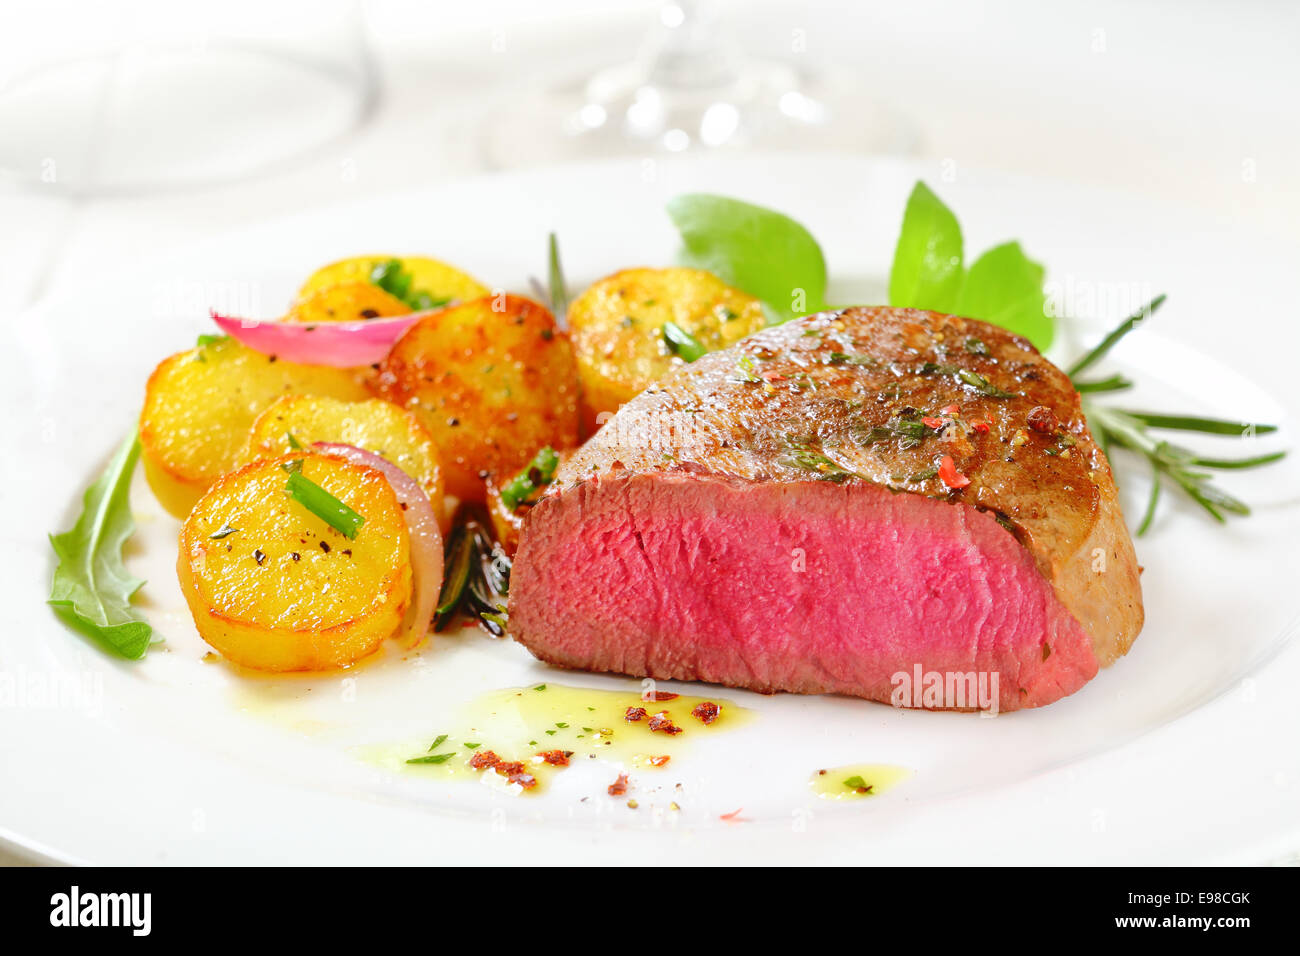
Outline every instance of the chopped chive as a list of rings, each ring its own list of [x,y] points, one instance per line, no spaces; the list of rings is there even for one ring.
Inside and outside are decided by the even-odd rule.
[[[513,510],[538,492],[552,480],[559,463],[559,455],[548,445],[539,450],[527,466],[502,488],[500,493],[503,503],[508,509]]]
[[[294,471],[289,474],[289,479],[285,489],[291,499],[300,504],[349,539],[354,539],[366,519],[299,471]]]
[[[285,439],[290,449],[294,451],[300,451],[304,450],[304,447],[291,431],[285,431]]]
[[[429,754],[405,760],[406,764],[440,764],[445,762],[455,756],[455,751],[439,754]]]
[[[448,738],[448,734],[440,734],[431,745],[428,750],[430,753],[438,749]]]
[[[708,351],[699,340],[672,321],[667,321],[662,328],[662,333],[671,351],[688,363],[692,363],[705,355]]]

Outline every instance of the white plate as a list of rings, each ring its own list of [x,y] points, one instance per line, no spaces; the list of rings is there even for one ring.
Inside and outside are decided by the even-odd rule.
[[[1300,677],[1300,654],[1286,641],[1296,631],[1300,562],[1297,463],[1223,477],[1223,484],[1258,505],[1256,516],[1221,527],[1171,496],[1151,534],[1139,542],[1148,624],[1131,654],[1072,697],[1044,709],[996,717],[908,712],[850,699],[720,693],[758,712],[751,724],[688,747],[658,776],[635,775],[637,810],[603,794],[617,767],[587,760],[547,793],[523,798],[389,770],[361,757],[369,746],[426,740],[451,724],[463,703],[492,688],[547,682],[635,689],[632,680],[549,671],[517,646],[465,629],[405,659],[394,653],[339,678],[248,680],[205,656],[174,582],[175,524],[137,483],[133,501],[140,530],[128,560],[149,581],[141,597],[164,642],[141,663],[113,661],[61,627],[43,604],[52,568],[46,533],[69,526],[81,492],[135,418],[149,368],[206,329],[206,307],[273,315],[312,267],[342,255],[375,250],[430,252],[514,290],[544,271],[545,233],[558,229],[569,277],[576,285],[624,265],[668,263],[675,247],[663,200],[686,189],[726,192],[790,211],[823,240],[837,284],[832,301],[880,301],[902,207],[913,180],[927,177],[960,214],[973,252],[1014,235],[1044,262],[1078,310],[1110,322],[1143,291],[1168,291],[1171,300],[1157,320],[1125,343],[1114,359],[1144,382],[1133,403],[1281,422],[1283,433],[1257,442],[1260,451],[1293,443],[1297,401],[1286,372],[1299,340],[1291,303],[1296,250],[1267,247],[1136,199],[978,173],[944,182],[944,168],[846,158],[789,156],[715,162],[598,165],[486,178],[295,217],[231,235],[127,275],[88,281],[15,322],[5,347],[4,406],[12,420],[3,495],[5,620],[0,657],[0,835],[32,854],[60,860],[127,863],[556,861],[573,862],[1116,862],[1265,861],[1299,849],[1295,686]],[[904,764],[913,778],[878,798],[842,803],[818,801],[806,784],[814,768],[860,762]],[[1146,480],[1128,458],[1120,470],[1130,517],[1139,511]],[[743,822],[720,818],[741,807]]]

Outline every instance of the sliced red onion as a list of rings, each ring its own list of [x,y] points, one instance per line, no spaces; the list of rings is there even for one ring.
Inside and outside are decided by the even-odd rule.
[[[412,602],[404,622],[402,638],[407,648],[416,646],[429,631],[441,588],[443,569],[443,544],[439,525],[430,500],[420,485],[403,470],[377,454],[343,443],[315,442],[314,447],[324,453],[334,455],[379,471],[386,477],[403,507],[403,515],[409,531],[413,586]]]
[[[393,317],[354,321],[303,323],[275,320],[242,319],[211,313],[212,320],[225,332],[255,351],[296,363],[347,368],[373,364],[384,359],[398,339],[416,322],[438,310],[429,310]]]

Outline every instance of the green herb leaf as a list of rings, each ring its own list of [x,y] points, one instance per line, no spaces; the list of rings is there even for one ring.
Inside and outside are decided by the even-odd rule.
[[[285,489],[291,499],[300,504],[349,539],[354,539],[366,519],[299,471],[289,473],[289,479]]]
[[[555,471],[559,463],[559,456],[552,447],[546,446],[539,450],[526,467],[501,489],[501,498],[506,507],[512,510],[538,492],[553,479]]]
[[[304,447],[294,435],[291,431],[286,431],[285,436],[286,441],[290,449],[294,451],[299,451],[304,450]]]
[[[454,750],[443,754],[428,754],[409,759],[405,761],[408,764],[440,764],[445,762],[457,754]]]
[[[804,226],[778,212],[721,195],[687,194],[672,198],[666,210],[682,236],[683,247],[679,260],[685,265],[707,270],[733,286],[765,302],[778,322],[823,309],[826,284],[826,265],[820,246]]]
[[[957,219],[944,203],[923,182],[917,181],[908,200],[890,274],[889,299],[891,305],[951,312],[956,310],[963,279],[963,239]]]
[[[121,558],[122,546],[135,530],[128,497],[131,478],[141,447],[134,430],[118,449],[104,472],[84,494],[82,511],[71,531],[49,537],[59,563],[54,572],[49,602],[63,619],[113,652],[130,659],[143,658],[151,641],[152,629],[130,602],[132,596],[145,582],[128,574]]]
[[[438,603],[434,617],[434,631],[440,631],[444,629],[453,616],[463,597],[471,572],[472,559],[474,552],[474,542],[462,524],[454,527],[447,542],[444,564],[445,570]]]
[[[860,775],[854,775],[843,781],[845,786],[856,791],[871,791],[872,785],[868,784]]]
[[[1078,360],[1068,369],[1067,374],[1073,378],[1100,360],[1121,340],[1155,312],[1166,300],[1166,294],[1160,294],[1149,303],[1124,320],[1093,349]],[[1076,389],[1085,390],[1076,382]]]
[[[567,288],[561,262],[556,233],[550,232],[548,240],[548,284],[547,291],[551,306],[551,310],[558,321],[562,321],[567,312],[569,302]]]
[[[196,342],[196,347],[202,348],[223,343],[230,340],[230,336],[225,334],[205,334],[198,335]]]
[[[1046,308],[1046,298],[1043,291],[1044,267],[1026,257],[1018,243],[1013,241],[997,246],[980,256],[971,266],[962,285],[955,309],[957,314],[987,321],[1030,339],[1040,350],[1046,350],[1054,339],[1055,323]]]
[[[1277,426],[1271,425],[1191,416],[1124,410],[1126,414],[1149,427],[1172,430],[1183,430],[1225,435],[1242,436],[1264,434],[1277,431]]]
[[[427,751],[431,753],[437,750],[448,738],[448,734],[440,734],[434,741]]]
[[[699,340],[672,321],[667,321],[662,328],[662,332],[670,350],[683,359],[686,363],[691,363],[704,356],[708,351]]]

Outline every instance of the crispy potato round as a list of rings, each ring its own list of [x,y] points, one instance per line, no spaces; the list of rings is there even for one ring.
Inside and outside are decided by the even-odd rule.
[[[358,280],[346,280],[317,288],[295,302],[285,317],[285,321],[313,324],[344,321],[356,321],[407,314],[412,310],[406,303],[368,281]]]
[[[177,575],[201,637],[228,659],[245,667],[268,671],[321,670],[348,666],[372,652],[400,626],[412,595],[408,529],[395,493],[381,472],[332,456],[301,454],[257,461],[220,478],[203,496],[184,523],[180,537]],[[354,539],[349,539],[286,494],[288,475],[281,466],[301,459],[303,474],[365,518]]]
[[[628,268],[596,282],[571,303],[568,319],[583,392],[585,426],[592,428],[601,412],[612,412],[683,361],[671,350],[663,334],[664,323],[671,321],[697,339],[708,351],[723,349],[767,324],[760,301],[729,286],[707,271],[688,268]]]
[[[358,402],[347,402],[325,396],[282,396],[258,415],[249,432],[242,460],[247,462],[281,455],[312,446],[313,442],[337,442],[351,445],[376,453],[399,467],[414,479],[427,494],[445,533],[450,527],[449,517],[444,514],[443,482],[437,449],[428,432],[413,414],[389,402],[373,398]]]
[[[298,365],[258,353],[229,338],[223,337],[164,359],[149,377],[139,427],[146,478],[158,499],[171,514],[184,518],[210,483],[237,464],[255,416],[283,394],[319,394],[352,401],[369,397],[357,370]]]
[[[368,255],[344,259],[320,268],[307,279],[299,290],[297,298],[301,300],[320,289],[344,281],[362,281],[368,284],[373,271],[377,266],[396,258],[412,276],[411,291],[426,293],[436,300],[450,300],[464,302],[487,295],[491,290],[466,273],[446,263],[425,257],[415,256]]]
[[[448,493],[467,500],[484,501],[483,476],[489,473],[514,475],[544,445],[563,450],[578,441],[578,386],[572,350],[566,333],[558,331],[550,311],[524,298],[501,294],[453,306],[420,320],[398,341],[369,384],[378,396],[412,411],[430,432],[439,450]]]

